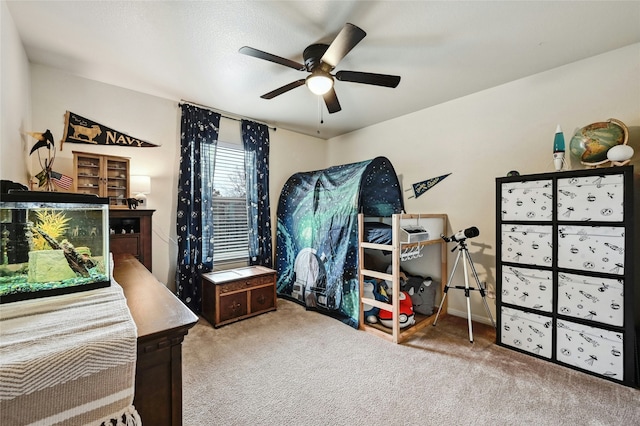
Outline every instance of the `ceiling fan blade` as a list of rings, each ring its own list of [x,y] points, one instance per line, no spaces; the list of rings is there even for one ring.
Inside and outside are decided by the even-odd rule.
[[[347,23],[345,25],[330,45],[322,57],[321,61],[335,68],[340,61],[366,36],[366,32],[353,24]]]
[[[305,69],[304,65],[294,61],[271,54],[263,51],[246,46],[244,46],[239,49],[239,53],[276,63],[285,66],[301,71],[304,71]]]
[[[380,74],[352,71],[338,71],[334,77],[340,81],[352,82],[373,85],[395,88],[399,84],[401,77],[399,76]]]
[[[272,91],[261,96],[261,98],[266,99],[271,99],[295,88],[301,86],[305,84],[305,79],[301,79],[296,81],[295,81]]]
[[[330,114],[341,111],[341,107],[334,89],[332,88],[325,94],[323,96],[325,103]]]

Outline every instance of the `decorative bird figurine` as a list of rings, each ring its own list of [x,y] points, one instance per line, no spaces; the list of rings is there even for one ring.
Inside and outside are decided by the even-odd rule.
[[[32,132],[27,132],[27,134],[38,140],[38,141],[32,148],[29,155],[30,155],[35,151],[43,147],[50,149],[54,144],[53,135],[48,128],[44,133]]]

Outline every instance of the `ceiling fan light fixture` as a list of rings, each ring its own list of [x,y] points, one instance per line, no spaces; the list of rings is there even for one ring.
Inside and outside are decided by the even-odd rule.
[[[314,72],[306,78],[306,84],[311,92],[317,95],[324,95],[332,89],[334,82],[333,78],[330,74],[326,73],[318,72]]]

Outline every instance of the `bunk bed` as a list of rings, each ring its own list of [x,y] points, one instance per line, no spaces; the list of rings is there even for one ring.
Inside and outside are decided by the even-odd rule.
[[[403,329],[400,328],[400,292],[401,260],[421,255],[423,249],[432,246],[436,250],[430,250],[429,255],[435,255],[439,250],[440,272],[440,297],[442,297],[447,281],[447,248],[440,236],[446,231],[447,218],[446,214],[408,214],[394,214],[390,217],[376,218],[368,217],[363,214],[358,214],[358,256],[360,260],[358,265],[360,290],[360,318],[364,319],[364,306],[367,305],[391,312],[391,328],[376,324],[369,324],[365,320],[360,321],[360,329],[377,335],[395,343],[400,343],[427,326],[433,324],[437,312],[427,315],[415,314],[415,324]],[[391,282],[391,303],[365,296],[364,284],[367,277]],[[389,272],[372,269],[364,262],[366,250],[377,250],[391,254],[391,267]],[[445,314],[447,309],[445,300],[440,315]]]
[[[276,249],[275,268],[277,272],[276,292],[278,296],[333,317],[357,329],[369,330],[363,319],[363,276],[390,280],[398,284],[402,250],[417,249],[442,242],[439,235],[446,229],[446,215],[404,215],[403,195],[395,171],[387,157],[377,157],[371,160],[337,166],[322,170],[296,173],[289,178],[282,189],[277,210]],[[429,227],[433,240],[416,243],[401,243],[400,230],[403,220],[414,219],[431,221]],[[392,254],[392,274],[364,270],[364,249],[384,250]],[[398,331],[397,296],[399,285],[394,285],[394,303],[381,305],[376,301],[376,306],[393,313],[392,341],[398,342],[409,333]],[[370,223],[386,224],[388,229],[379,231],[378,239],[363,243],[363,217],[372,218]],[[446,284],[446,254],[443,247],[441,258],[442,287]],[[426,323],[420,318],[414,329],[421,329]]]
[[[277,272],[276,290],[279,297],[294,301],[306,307],[334,317],[355,328],[359,328],[358,239],[357,216],[359,212],[366,215],[386,217],[404,211],[403,198],[397,176],[389,160],[384,157],[377,157],[370,160],[337,166],[315,171],[296,173],[289,178],[282,189],[277,209],[276,252],[275,264]]]

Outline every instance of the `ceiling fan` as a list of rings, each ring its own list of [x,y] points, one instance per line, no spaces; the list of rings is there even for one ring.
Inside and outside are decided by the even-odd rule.
[[[365,31],[347,22],[340,32],[330,45],[322,44],[312,44],[303,51],[304,65],[297,62],[246,46],[239,49],[240,53],[269,61],[298,70],[310,73],[307,77],[285,85],[261,96],[264,99],[271,99],[302,85],[306,84],[311,92],[323,97],[329,113],[334,113],[340,111],[341,107],[334,89],[334,78],[340,81],[352,82],[373,85],[396,88],[400,81],[400,76],[341,70],[334,74],[330,74],[338,64],[366,35]]]

